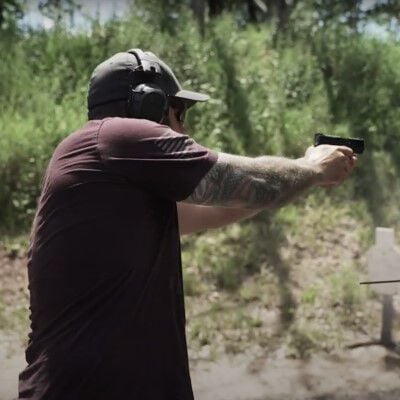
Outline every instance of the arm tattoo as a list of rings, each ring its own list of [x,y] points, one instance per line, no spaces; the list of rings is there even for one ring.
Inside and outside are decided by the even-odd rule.
[[[316,171],[302,159],[294,160],[278,157],[267,157],[250,158],[219,153],[218,161],[208,173],[200,182],[192,194],[185,201],[198,204],[248,208],[271,208],[280,207],[314,184],[317,176]]]

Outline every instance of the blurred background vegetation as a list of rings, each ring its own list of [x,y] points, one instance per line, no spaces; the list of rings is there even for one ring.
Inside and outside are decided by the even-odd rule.
[[[363,314],[366,299],[374,298],[372,294],[359,288],[357,281],[365,272],[362,253],[372,242],[375,225],[399,228],[400,172],[400,61],[399,31],[400,5],[399,1],[325,0],[131,0],[123,17],[112,18],[103,23],[95,18],[88,19],[85,29],[74,29],[74,17],[80,10],[80,1],[40,0],[40,11],[54,23],[49,29],[22,24],[28,2],[21,0],[1,0],[0,8],[0,232],[7,237],[28,233],[36,207],[44,171],[54,148],[61,140],[86,121],[86,94],[89,77],[97,64],[114,53],[134,47],[151,50],[172,66],[182,86],[209,93],[213,99],[206,104],[194,107],[188,115],[188,130],[197,141],[214,149],[248,155],[275,154],[298,158],[312,142],[315,132],[365,138],[367,150],[352,178],[340,188],[330,191],[314,190],[310,195],[275,213],[264,213],[249,222],[184,240],[186,294],[201,299],[203,295],[214,305],[205,311],[201,302],[189,303],[189,317],[197,315],[189,329],[191,337],[201,347],[209,344],[221,329],[199,329],[209,324],[226,324],[233,329],[247,327],[250,339],[239,336],[239,341],[248,341],[259,331],[260,344],[268,335],[262,329],[266,318],[261,311],[253,314],[245,307],[256,304],[260,309],[278,307],[282,324],[293,334],[285,339],[290,347],[294,342],[295,354],[304,355],[316,342],[331,347],[339,340],[341,324],[354,324],[364,332],[368,315]],[[304,320],[325,321],[314,329],[304,331]],[[230,304],[239,314],[225,313]],[[13,240],[5,244],[15,253]],[[318,318],[316,308],[326,310]]]

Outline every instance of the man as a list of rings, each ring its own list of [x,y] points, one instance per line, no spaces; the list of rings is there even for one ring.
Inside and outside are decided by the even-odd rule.
[[[28,263],[31,304],[32,331],[26,354],[28,366],[20,375],[20,399],[112,400],[116,399],[193,400],[187,353],[179,235],[221,226],[253,215],[261,209],[281,206],[312,186],[334,186],[340,184],[353,169],[356,158],[348,147],[324,146],[309,149],[303,158],[293,160],[269,156],[254,158],[218,153],[201,146],[185,134],[182,121],[186,109],[198,101],[206,101],[208,96],[182,89],[170,68],[152,53],[135,49],[115,55],[98,66],[92,75],[88,97],[89,123],[59,143],[49,163],[32,231]]]

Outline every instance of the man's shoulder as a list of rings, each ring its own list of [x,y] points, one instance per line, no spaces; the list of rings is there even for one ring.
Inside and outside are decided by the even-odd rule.
[[[106,147],[110,145],[124,146],[128,146],[137,142],[149,140],[166,136],[172,130],[167,126],[151,121],[143,119],[113,117],[101,120],[101,125],[99,126],[98,137],[99,144]]]
[[[155,134],[159,134],[160,132],[164,132],[170,129],[168,126],[157,123],[149,120],[143,119],[128,118],[114,117],[110,117],[102,120],[101,121],[100,131],[105,132],[111,131],[109,132],[116,134],[122,134],[126,133],[130,134],[147,135],[150,133]]]

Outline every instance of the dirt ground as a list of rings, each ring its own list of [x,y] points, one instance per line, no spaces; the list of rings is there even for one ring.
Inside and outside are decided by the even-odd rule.
[[[356,349],[331,356],[318,355],[306,360],[293,360],[279,357],[279,353],[272,355],[257,355],[257,350],[232,357],[224,356],[214,362],[198,361],[191,363],[191,374],[196,400],[342,400],[398,400],[400,396],[400,357],[378,346]],[[17,339],[13,340],[3,335],[0,339],[0,400],[14,400],[17,396],[17,377],[24,365],[23,350]]]
[[[317,355],[307,360],[280,359],[278,355],[269,356],[241,355],[230,359],[225,357],[212,364],[199,363],[193,366],[193,383],[198,400],[223,400],[227,399],[242,400],[272,400],[291,399],[295,400],[314,399],[322,400],[333,399],[386,399],[400,399],[400,358],[396,355],[388,353],[384,348],[376,347],[361,348],[330,356]]]
[[[286,358],[284,349],[278,349],[271,353],[260,347],[255,347],[240,354],[219,356],[215,361],[210,362],[196,357],[191,360],[192,379],[196,400],[203,400],[329,400],[396,400],[400,398],[400,356],[377,345],[349,350],[341,350],[334,354],[316,354],[306,360]],[[0,249],[0,298],[1,302],[0,325],[0,400],[11,400],[17,397],[17,377],[24,365],[23,349],[27,331],[26,316],[27,298],[26,257],[18,247],[5,248],[3,245]]]

